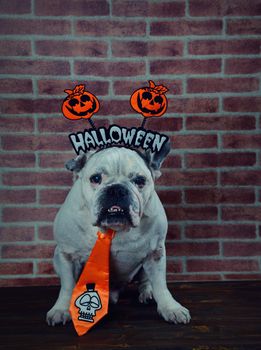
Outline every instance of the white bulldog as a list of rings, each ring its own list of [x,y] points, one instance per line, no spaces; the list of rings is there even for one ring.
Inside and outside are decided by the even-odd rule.
[[[69,307],[72,291],[84,265],[88,258],[97,238],[97,229],[104,231],[108,228],[115,230],[116,234],[111,244],[110,273],[110,301],[114,303],[118,301],[120,290],[137,275],[139,280],[139,302],[145,303],[154,297],[157,304],[158,313],[168,322],[181,323],[188,323],[190,319],[189,311],[175,300],[167,288],[166,279],[166,263],[165,240],[167,229],[167,220],[164,209],[154,188],[154,179],[160,175],[160,166],[171,148],[167,142],[158,153],[152,154],[148,153],[144,154],[122,147],[112,147],[95,152],[81,155],[67,163],[67,168],[78,173],[78,177],[58,213],[54,223],[54,233],[57,244],[54,256],[54,267],[61,280],[61,287],[58,299],[55,304],[49,311],[46,318],[49,325],[64,324],[70,319]]]

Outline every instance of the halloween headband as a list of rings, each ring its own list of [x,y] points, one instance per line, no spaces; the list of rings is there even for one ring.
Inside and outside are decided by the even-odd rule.
[[[65,117],[72,120],[87,119],[92,127],[69,135],[70,141],[76,153],[79,154],[83,152],[85,153],[91,149],[101,149],[113,146],[122,146],[133,149],[140,148],[146,150],[150,149],[153,152],[159,152],[163,146],[169,139],[166,135],[150,130],[145,130],[145,125],[147,118],[156,117],[160,117],[166,112],[168,104],[167,98],[165,94],[168,90],[164,85],[156,85],[151,79],[148,87],[142,87],[134,91],[130,99],[131,106],[135,111],[143,116],[142,125],[138,128],[134,127],[130,128],[123,127],[116,125],[112,125],[107,128],[104,127],[96,128],[92,118],[93,114],[97,113],[100,107],[100,103],[95,95],[85,89],[85,85],[76,85],[73,90],[68,89],[64,90],[68,95],[64,100],[62,106],[62,112]]]

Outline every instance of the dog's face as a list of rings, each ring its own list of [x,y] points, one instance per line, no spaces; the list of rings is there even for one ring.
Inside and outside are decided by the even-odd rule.
[[[89,155],[88,159],[83,161],[81,157],[78,157],[78,161],[80,170],[79,175],[81,183],[83,196],[86,203],[92,216],[92,222],[94,226],[97,226],[104,230],[110,228],[116,231],[126,231],[133,227],[139,226],[144,210],[154,189],[153,171],[147,163],[137,152],[126,148],[116,147],[112,147]],[[71,170],[75,170],[76,166],[76,161],[74,166],[66,166]],[[161,163],[163,158],[156,160]]]
[[[86,163],[82,171],[81,177],[83,192],[86,200],[91,208],[93,216],[93,224],[104,229],[111,228],[117,231],[127,230],[131,227],[135,227],[139,225],[143,210],[154,188],[154,184],[151,172],[141,157],[134,151],[124,148],[113,147],[96,153],[91,156]]]

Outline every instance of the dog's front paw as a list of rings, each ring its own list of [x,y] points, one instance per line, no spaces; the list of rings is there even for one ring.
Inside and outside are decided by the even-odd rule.
[[[72,319],[68,310],[62,310],[51,308],[53,309],[49,310],[46,316],[46,320],[49,326],[54,326],[61,323],[64,325],[69,321]]]
[[[146,304],[153,299],[153,295],[152,288],[150,284],[147,284],[145,287],[140,289],[139,300],[140,303],[142,303]]]
[[[109,296],[110,300],[111,303],[113,304],[117,304],[117,303],[119,299],[119,294],[120,294],[119,290],[111,288]]]
[[[189,311],[189,310],[184,307],[180,304],[175,302],[170,305],[168,305],[158,306],[158,311],[161,316],[168,322],[172,322],[176,324],[178,323],[182,323],[186,324],[190,322],[191,318]]]

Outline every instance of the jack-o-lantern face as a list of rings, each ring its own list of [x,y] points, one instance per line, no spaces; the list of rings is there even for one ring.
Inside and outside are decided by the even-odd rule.
[[[168,89],[162,85],[155,85],[154,81],[149,81],[149,87],[144,87],[137,90],[132,94],[130,102],[133,109],[137,112],[141,114],[145,117],[159,117],[163,115],[166,111],[167,107],[167,99],[165,95]]]
[[[62,112],[65,117],[69,119],[77,120],[82,118],[87,119],[91,118],[93,114],[99,110],[99,102],[95,95],[85,90],[85,85],[78,85],[72,90],[67,89],[65,91],[68,95],[63,102],[62,107]]]

